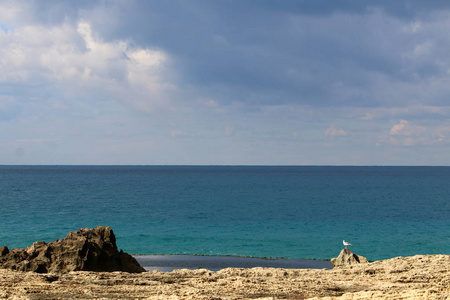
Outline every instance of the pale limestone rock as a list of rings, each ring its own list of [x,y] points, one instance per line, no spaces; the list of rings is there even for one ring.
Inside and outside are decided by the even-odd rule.
[[[197,299],[205,300],[218,299],[228,300],[235,299],[275,299],[366,300],[370,299],[435,300],[450,299],[450,255],[420,255],[412,257],[401,257],[369,263],[352,265],[333,269],[278,269],[270,268],[234,269],[230,268],[215,272],[204,270],[181,270],[170,272],[161,272],[157,271],[138,273],[110,272],[92,272],[82,271],[59,274],[41,274],[0,269],[0,298],[11,299],[156,299],[160,300]]]
[[[368,261],[365,257],[355,254],[350,250],[346,248],[344,248],[340,253],[338,257],[336,258],[332,258],[330,261],[333,266],[333,267],[337,267],[346,266],[364,263],[368,263]]]

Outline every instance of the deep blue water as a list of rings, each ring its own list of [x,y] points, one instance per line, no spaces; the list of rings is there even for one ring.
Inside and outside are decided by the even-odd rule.
[[[338,255],[344,239],[354,243],[352,250],[372,260],[419,254],[450,254],[450,167],[318,167],[166,166],[0,166],[0,245],[7,245],[11,248],[25,247],[37,240],[51,241],[65,236],[67,232],[86,227],[111,226],[116,234],[118,247],[133,254],[196,254],[329,259]]]

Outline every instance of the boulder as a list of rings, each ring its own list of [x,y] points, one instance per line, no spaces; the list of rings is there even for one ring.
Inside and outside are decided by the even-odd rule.
[[[332,258],[330,261],[334,268],[335,267],[346,266],[364,263],[368,263],[368,261],[365,257],[355,254],[350,250],[346,248],[344,248],[340,253],[338,257],[336,258]]]
[[[144,272],[145,271],[132,256],[117,249],[116,240],[114,233],[110,227],[99,226],[99,227],[92,229],[85,228],[75,232],[69,232],[67,236],[63,239],[47,243],[43,242],[36,242],[24,249],[13,249],[9,250],[6,246],[0,248],[0,267],[16,270],[25,271],[32,271],[40,273],[54,272],[63,273],[74,271],[96,271],[100,272],[121,271],[132,273]]]

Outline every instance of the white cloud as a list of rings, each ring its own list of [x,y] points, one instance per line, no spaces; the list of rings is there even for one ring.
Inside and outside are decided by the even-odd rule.
[[[206,107],[215,108],[219,107],[219,104],[217,100],[211,99],[199,99],[198,102],[199,103],[204,106]]]
[[[195,134],[191,133],[181,130],[174,130],[170,132],[170,136],[173,138],[177,138],[181,137],[182,138],[191,137],[195,137]]]
[[[0,2],[1,6],[0,13],[0,18],[1,22],[6,26],[4,27],[8,27],[8,25],[16,20],[19,16],[21,12],[21,8],[20,5],[17,5],[16,1],[2,1],[3,2]]]
[[[409,122],[405,120],[401,120],[399,124],[396,124],[391,128],[390,133],[391,135],[406,136],[419,136],[424,134],[426,130],[426,128],[422,126],[413,125],[409,123]]]
[[[167,54],[162,51],[132,46],[130,42],[122,40],[111,42],[104,42],[94,34],[88,22],[79,22],[78,24],[64,23],[50,27],[38,25],[20,27],[8,32],[0,31],[0,82],[6,84],[21,84],[23,88],[32,87],[39,83],[41,90],[49,89],[55,98],[75,98],[81,94],[85,96],[91,93],[97,96],[104,94],[104,99],[113,98],[118,98],[128,105],[136,109],[144,111],[151,111],[153,107],[166,105],[168,95],[175,88],[166,75],[167,65],[169,58]],[[59,89],[52,89],[56,85]]]
[[[427,130],[425,127],[411,124],[405,120],[401,120],[400,123],[396,124],[391,128],[390,133],[390,142],[395,145],[408,146],[412,146],[420,144],[428,144],[430,141],[428,137],[425,134]]]
[[[434,133],[434,135],[435,139],[439,142],[448,142],[450,139],[450,127],[443,127],[441,128],[437,128]]]
[[[400,118],[423,118],[425,115],[438,116],[436,117],[443,116],[445,117],[450,115],[450,106],[435,106],[412,104],[414,105],[408,105],[401,107],[387,107],[365,108],[356,108],[352,110],[354,118],[368,121],[375,120],[385,119]]]
[[[328,137],[345,136],[349,135],[348,134],[346,131],[333,125],[332,125],[325,131],[325,135]]]

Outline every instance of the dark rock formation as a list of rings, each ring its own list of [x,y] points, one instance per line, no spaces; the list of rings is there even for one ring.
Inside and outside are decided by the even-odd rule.
[[[115,236],[111,228],[100,226],[93,229],[82,229],[77,232],[69,232],[66,238],[48,243],[42,242],[36,242],[24,249],[15,249],[9,250],[6,246],[0,247],[0,267],[5,268],[23,271],[32,271],[40,273],[55,272],[64,273],[72,271],[123,271],[133,273],[143,272],[145,271],[132,256],[117,249],[116,240]]]
[[[336,258],[332,258],[330,261],[333,266],[334,267],[345,266],[358,264],[363,263],[368,263],[368,262],[367,258],[358,255],[353,253],[352,251],[346,248],[344,248],[340,253],[338,257]]]

